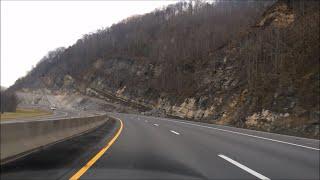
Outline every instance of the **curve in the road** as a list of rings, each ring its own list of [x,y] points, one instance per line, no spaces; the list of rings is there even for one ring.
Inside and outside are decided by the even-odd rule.
[[[123,128],[123,123],[121,119],[115,118],[114,119],[120,120],[120,126],[117,132],[113,138],[108,142],[106,146],[101,149],[89,162],[73,175],[70,179],[71,180],[78,180],[93,164],[106,152],[117,139],[121,133]]]

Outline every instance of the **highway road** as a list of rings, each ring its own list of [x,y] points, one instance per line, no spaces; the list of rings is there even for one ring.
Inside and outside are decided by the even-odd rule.
[[[114,125],[102,127],[92,132],[62,143],[44,149],[29,156],[1,167],[1,179],[17,179],[21,178],[40,179],[67,179],[71,178],[90,179],[301,179],[319,179],[319,141],[315,140],[255,131],[223,126],[187,121],[126,114],[112,114],[111,115],[119,119]]]

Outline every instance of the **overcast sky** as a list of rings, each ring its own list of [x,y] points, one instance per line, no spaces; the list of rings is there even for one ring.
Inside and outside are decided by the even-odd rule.
[[[174,3],[174,1],[1,1],[1,86],[10,87],[18,78],[23,76],[49,51],[62,46],[67,47],[75,43],[77,39],[81,38],[85,34],[89,33],[101,28],[110,26],[114,23],[133,15],[146,13],[163,6]]]

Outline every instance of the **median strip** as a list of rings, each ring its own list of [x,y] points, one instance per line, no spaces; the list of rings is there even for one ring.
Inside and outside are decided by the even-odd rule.
[[[52,115],[52,112],[50,111],[45,110],[41,109],[17,109],[16,112],[5,112],[2,114],[1,115],[1,121],[6,120],[11,120],[24,119],[29,118],[42,117]]]
[[[264,176],[261,174],[251,169],[246,166],[239,163],[240,162],[235,161],[232,159],[224,155],[220,154],[218,156],[229,162],[238,167],[249,173],[258,178],[264,180],[270,180],[269,178]]]
[[[91,160],[69,179],[72,180],[76,180],[80,178],[97,160],[107,151],[116,140],[119,136],[120,135],[123,128],[123,124],[121,120],[117,118],[114,118],[120,121],[120,127],[115,135],[108,144],[99,151]]]

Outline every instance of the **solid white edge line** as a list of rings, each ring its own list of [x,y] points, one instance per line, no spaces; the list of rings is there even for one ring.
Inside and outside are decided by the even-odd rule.
[[[261,174],[251,169],[246,166],[239,163],[240,162],[235,161],[232,159],[224,155],[220,154],[218,156],[229,162],[238,167],[249,173],[258,178],[264,180],[270,180],[269,178],[264,176]]]
[[[182,122],[171,120],[162,119],[164,120],[173,122],[186,124],[195,126],[202,127],[206,128],[213,129],[226,132],[242,135],[250,137],[254,137],[255,138],[267,140],[280,143],[287,144],[289,145],[301,147],[314,150],[320,151],[320,149],[307,146],[297,144],[283,141],[279,140],[272,139],[258,136],[242,133],[234,131],[227,130],[223,129],[217,128],[195,124],[184,122]]]
[[[169,131],[177,135],[179,135],[181,134],[175,131],[171,130]]]

